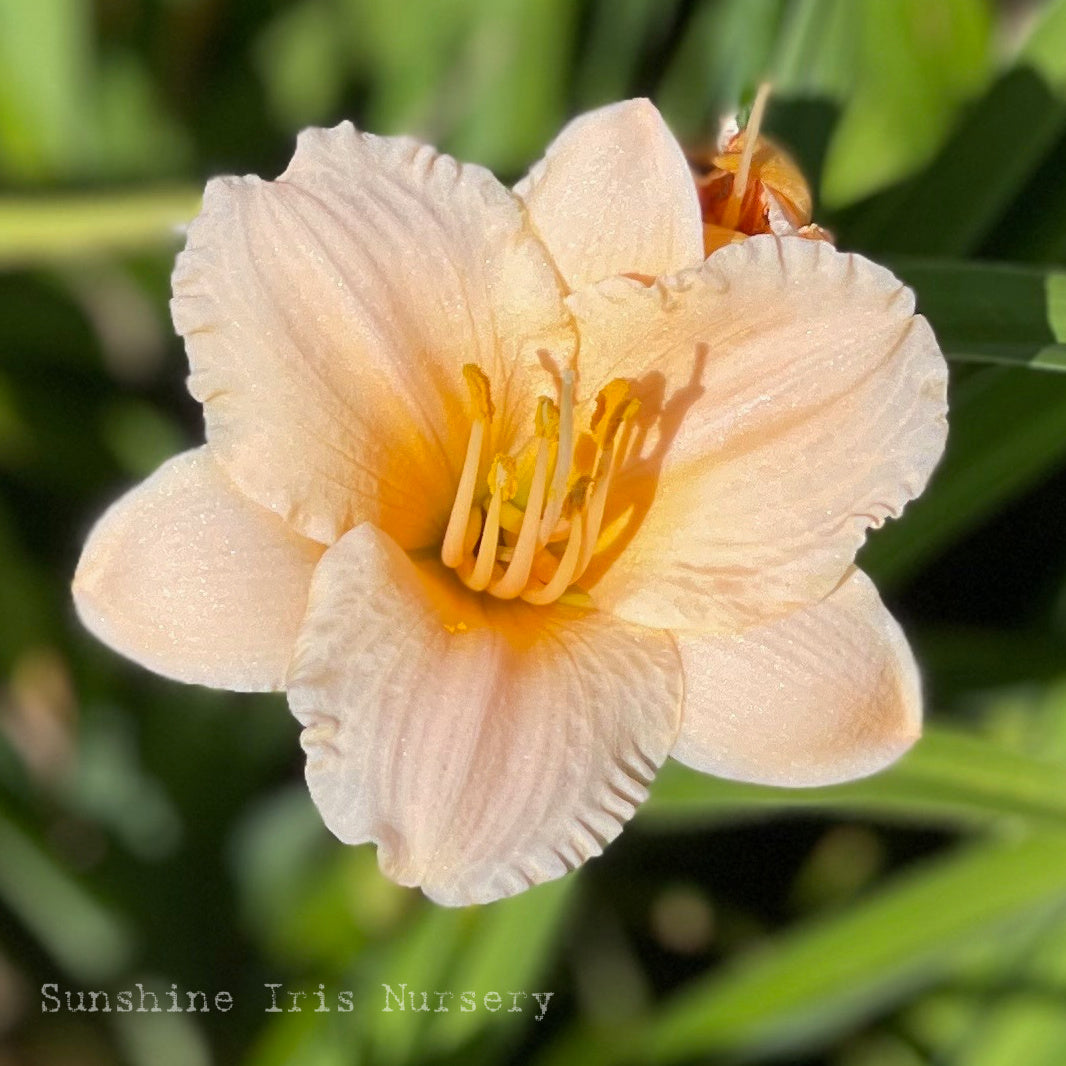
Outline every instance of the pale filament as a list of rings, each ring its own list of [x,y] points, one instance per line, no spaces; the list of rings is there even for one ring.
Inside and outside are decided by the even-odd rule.
[[[561,597],[578,574],[578,568],[583,538],[582,521],[576,517],[572,522],[564,553],[554,574],[548,583],[540,589],[531,589],[521,594],[524,601],[537,605],[549,604]]]
[[[454,568],[460,565],[465,555],[467,534],[485,434],[485,422],[476,418],[472,425],[463,469],[442,545],[442,560],[446,566]]]
[[[524,518],[505,575],[491,586],[490,591],[497,598],[508,599],[519,596],[527,585],[538,543],[539,523]],[[550,456],[550,445],[547,437],[540,437],[525,515],[535,515],[540,513],[544,500]]]
[[[482,458],[486,429],[494,414],[490,394],[488,379],[480,368],[472,364],[463,366],[463,373],[469,389],[474,409],[474,416],[459,484],[442,545],[441,557],[446,567],[455,568],[461,564],[466,553],[467,534],[477,481]]]
[[[488,586],[493,574],[500,531],[500,513],[503,502],[513,494],[513,460],[508,456],[497,456],[489,475],[491,490],[491,500],[487,511],[476,561],[470,576],[464,579],[467,586],[476,591],[482,591]]]
[[[564,369],[561,380],[559,418],[559,443],[555,469],[548,495],[548,502],[539,529],[538,541],[542,544],[547,542],[559,520],[567,492],[567,481],[572,460],[573,444],[573,427],[574,385],[573,372]]]
[[[628,437],[629,424],[639,405],[631,396],[628,383],[620,379],[611,382],[599,395],[590,428],[597,444],[592,478],[574,469],[574,381],[572,372],[564,371],[560,383],[559,405],[542,396],[537,407],[534,442],[524,452],[521,479],[515,457],[497,453],[483,482],[484,443],[491,430],[493,412],[486,377],[476,366],[463,367],[473,402],[473,420],[465,460],[441,549],[441,560],[456,572],[467,588],[503,599],[521,598],[533,604],[549,604],[560,598],[578,581],[594,555],[610,486]],[[502,544],[503,526],[511,531]],[[503,519],[504,506],[511,517]]]
[[[597,541],[602,523],[611,476],[612,456],[605,455],[598,466],[603,472],[594,486],[585,516],[585,520],[587,528],[584,535],[584,544],[577,568],[582,574],[589,564],[595,551]]]

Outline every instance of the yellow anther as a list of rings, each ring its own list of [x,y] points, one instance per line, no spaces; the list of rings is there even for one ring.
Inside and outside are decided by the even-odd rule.
[[[609,448],[623,422],[634,415],[639,408],[639,401],[632,397],[629,382],[624,379],[613,379],[597,396],[596,405],[590,424],[600,449],[605,450]]]
[[[560,416],[559,409],[555,402],[549,398],[543,396],[539,398],[535,418],[535,431],[537,436],[552,441],[557,441],[559,437],[559,424]]]
[[[585,505],[593,479],[587,475],[581,475],[574,482],[567,494],[563,507],[563,517],[568,520],[581,511]]]
[[[502,503],[511,499],[517,491],[518,483],[516,475],[517,465],[515,460],[512,456],[502,453],[497,453],[490,467],[487,480],[489,490],[494,495],[499,495]]]
[[[488,377],[476,364],[469,363],[464,365],[462,369],[476,412],[476,418],[487,422],[491,420],[494,414],[494,408],[491,398],[490,385]]]

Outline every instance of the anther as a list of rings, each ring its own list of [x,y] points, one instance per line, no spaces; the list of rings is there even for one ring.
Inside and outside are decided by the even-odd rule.
[[[475,364],[468,363],[463,366],[462,371],[470,393],[476,412],[476,418],[490,423],[494,415],[494,406],[492,402],[489,379],[482,369]]]
[[[610,448],[621,425],[634,415],[639,406],[639,401],[632,397],[629,382],[624,379],[612,379],[597,396],[595,409],[589,424],[596,438],[598,450],[601,454]]]

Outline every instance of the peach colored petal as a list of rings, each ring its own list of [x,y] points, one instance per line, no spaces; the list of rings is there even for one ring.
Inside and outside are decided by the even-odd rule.
[[[467,593],[452,574],[433,562],[414,564],[384,533],[364,524],[328,550],[315,574],[288,686],[290,706],[303,725],[310,791],[329,828],[346,843],[377,841],[383,872],[404,885],[420,885],[433,900],[449,905],[486,902],[562,875],[602,850],[630,818],[677,736],[681,697],[680,664],[670,634],[642,630],[600,614],[493,601]]]
[[[913,294],[886,270],[856,255],[840,254],[824,241],[759,236],[718,250],[701,268],[649,286],[621,277],[569,297],[582,335],[580,373],[586,398],[613,376],[633,378],[646,436],[637,440],[611,491],[605,528],[616,522],[617,540],[594,561],[589,582],[596,605],[637,623],[732,632],[821,599],[841,580],[870,527],[878,527],[921,491],[942,452],[946,434],[946,365],[926,320],[913,315]]]
[[[720,637],[677,634],[685,672],[686,695],[681,732],[673,757],[696,769],[736,780],[795,787],[826,785],[866,776],[894,761],[914,743],[921,731],[921,690],[917,668],[903,632],[881,602],[873,583],[860,571],[854,569],[842,584],[822,602],[742,634]]]
[[[519,203],[486,169],[462,165],[410,139],[367,136],[345,123],[331,130],[306,130],[288,170],[274,183],[251,177],[212,180],[175,271],[172,310],[176,327],[186,338],[192,372],[189,389],[205,406],[208,442],[238,487],[307,536],[327,544],[364,519],[376,522],[407,548],[429,545],[444,528],[461,467],[469,425],[461,366],[479,363],[492,380],[504,435],[531,418],[538,389],[552,388],[537,353],[547,348],[558,363],[566,363],[574,341],[553,267],[543,246],[530,234]]]
[[[703,257],[701,214],[695,184],[685,156],[654,105],[644,98],[618,103],[581,115],[566,126],[515,191],[527,204],[533,226],[552,254],[569,287],[576,289],[621,272],[652,275],[675,272],[698,263]]]
[[[113,505],[91,531],[72,584],[75,604],[83,625],[111,647],[153,671],[181,681],[244,691],[281,689],[306,603],[311,574],[324,548],[292,532],[277,516],[245,498],[226,478],[205,447],[175,456]]]

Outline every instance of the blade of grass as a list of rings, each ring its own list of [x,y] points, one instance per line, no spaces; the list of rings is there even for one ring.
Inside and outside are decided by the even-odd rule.
[[[647,829],[696,823],[702,824],[786,809],[823,809],[946,824],[986,823],[1007,817],[1021,817],[1066,829],[1066,793],[1063,766],[1015,754],[975,736],[935,727],[928,728],[922,740],[895,766],[873,777],[837,786],[811,789],[781,789],[720,780],[670,762],[660,774],[636,822]]]
[[[918,175],[881,196],[853,206],[839,221],[839,231],[849,244],[914,255],[943,255],[960,256],[973,253],[1010,208],[1023,197],[1025,188],[1066,127],[1066,93],[1047,80],[1046,73],[1024,65],[1005,72],[966,113],[936,155]],[[1039,210],[1044,213],[1049,205],[1039,204]]]
[[[433,1014],[424,1048],[442,1054],[451,1052],[482,1034],[487,1028],[528,1022],[540,1009],[531,996],[533,990],[543,990],[536,982],[542,974],[575,885],[575,878],[566,878],[542,886],[479,911],[476,933],[467,939],[463,950],[449,974],[448,987],[456,992],[473,991],[478,1000],[486,992],[521,992],[526,999],[511,1000],[506,994],[500,1014],[493,1014],[485,1010],[461,1012],[455,1003],[447,1013]]]
[[[1066,834],[1040,833],[1021,839],[983,843],[900,876],[875,895],[831,918],[813,921],[707,979],[696,982],[662,1006],[655,1016],[626,1036],[631,1059],[650,1066],[688,1060],[714,1051],[798,1048],[873,1012],[913,989],[932,982],[953,964],[958,951],[1037,911],[1058,905],[1066,898]]]
[[[1066,271],[1013,265],[900,258],[892,261],[893,268],[917,292],[919,310],[929,318],[948,359],[1025,366],[1032,368],[1066,370]]]
[[[97,901],[14,823],[0,814],[0,899],[16,914],[55,960],[67,973],[80,980],[111,978],[129,963],[133,945],[132,934],[122,917]]]
[[[18,267],[103,251],[128,251],[152,246],[178,243],[180,230],[199,211],[200,191],[179,188],[140,192],[128,192],[54,198],[0,197],[0,269]]]
[[[885,588],[902,581],[988,515],[1035,483],[1066,456],[1066,379],[1060,375],[1020,373],[1003,367],[988,367],[966,377],[952,390],[949,437],[946,454],[925,495],[909,505],[902,519],[876,532],[860,555],[860,564]]]
[[[947,0],[932,7],[923,0],[878,0],[854,6],[861,13],[857,36],[858,61],[848,103],[833,136],[823,172],[822,195],[828,205],[848,204],[912,172],[933,156],[944,139],[956,111],[966,99],[980,90],[991,71],[991,23],[988,6],[980,0]]]
[[[752,92],[757,83],[766,77],[784,7],[783,0],[724,0],[697,8],[686,32],[660,82],[655,95],[675,132],[697,144],[707,142],[718,135],[717,120],[721,114],[737,108],[744,94]]]

